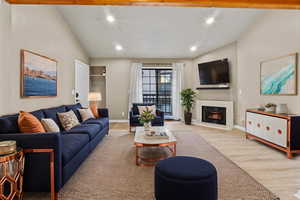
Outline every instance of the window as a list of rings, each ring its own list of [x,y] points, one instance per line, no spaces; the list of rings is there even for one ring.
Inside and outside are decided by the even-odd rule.
[[[165,114],[165,115],[170,116],[172,115],[172,69],[143,69],[142,77],[143,83],[143,102],[146,103],[152,103],[156,104],[157,108],[158,109],[166,113]]]

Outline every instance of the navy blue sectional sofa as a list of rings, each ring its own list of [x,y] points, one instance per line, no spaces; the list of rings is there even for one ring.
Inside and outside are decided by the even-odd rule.
[[[80,165],[88,156],[91,152],[109,131],[108,109],[98,109],[101,117],[97,119],[90,119],[82,122],[78,109],[83,107],[79,104],[74,105],[67,105],[51,108],[38,110],[31,113],[39,119],[46,118],[51,118],[61,127],[61,132],[57,133],[20,133],[17,122],[18,118],[18,114],[0,117],[0,140],[16,140],[18,145],[19,146],[25,149],[54,149],[55,155],[55,191],[58,192],[74,173]],[[24,178],[24,190],[30,192],[50,192],[49,154],[41,153],[30,153],[26,154]],[[68,110],[73,110],[81,123],[81,124],[68,131],[64,131],[58,118],[56,113],[70,111]]]

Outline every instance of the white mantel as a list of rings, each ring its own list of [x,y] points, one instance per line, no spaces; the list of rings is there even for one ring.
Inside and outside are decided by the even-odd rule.
[[[208,100],[200,100],[196,101],[196,111],[197,119],[196,124],[208,127],[217,128],[228,130],[232,130],[233,128],[233,121],[234,123],[233,116],[233,101],[226,101]],[[212,123],[202,122],[202,106],[206,106],[225,107],[226,109],[226,125],[216,124]]]

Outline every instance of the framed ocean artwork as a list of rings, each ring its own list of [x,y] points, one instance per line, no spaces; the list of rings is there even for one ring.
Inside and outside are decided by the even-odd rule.
[[[53,97],[57,97],[57,61],[53,59],[38,54],[27,50],[21,50],[21,98],[30,98]]]
[[[288,55],[265,61],[261,62],[260,67],[260,91],[261,95],[297,95],[297,60],[298,54],[294,53]]]

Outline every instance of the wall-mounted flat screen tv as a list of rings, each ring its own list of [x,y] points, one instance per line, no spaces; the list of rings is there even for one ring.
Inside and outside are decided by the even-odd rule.
[[[198,64],[199,76],[200,81],[200,85],[211,85],[224,84],[228,84],[230,80],[229,79],[230,75],[229,74],[229,64],[228,59],[224,59],[220,60],[217,60],[215,61]]]

